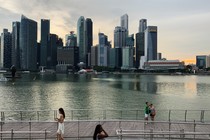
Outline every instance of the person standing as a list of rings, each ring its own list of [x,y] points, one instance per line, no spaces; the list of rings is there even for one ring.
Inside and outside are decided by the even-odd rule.
[[[57,140],[63,140],[64,138],[63,139],[64,131],[64,125],[65,113],[63,108],[59,108],[59,117],[54,119],[58,122],[57,138]]]
[[[146,104],[145,109],[145,120],[148,121],[148,119],[150,112],[149,103],[148,102],[144,103]]]
[[[104,138],[108,137],[108,135],[105,130],[104,130],[100,124],[98,124],[95,129],[93,137],[93,140],[106,140]]]
[[[149,109],[150,107],[150,116],[152,121],[154,121],[155,115],[156,115],[156,111],[154,105],[152,104],[151,103]]]

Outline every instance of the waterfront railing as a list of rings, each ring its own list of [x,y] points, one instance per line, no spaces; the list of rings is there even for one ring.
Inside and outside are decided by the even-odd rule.
[[[132,109],[128,110],[127,109],[123,110],[116,110],[112,109],[108,110],[102,110],[82,109],[73,109],[69,110],[65,110],[66,116],[66,120],[111,120],[109,119],[118,120],[140,120],[144,119],[144,110],[134,110],[136,109],[130,110]],[[167,121],[165,120],[172,121],[190,121],[209,122],[210,120],[210,110],[156,110],[156,113],[155,120],[162,121]],[[2,121],[7,120],[34,120],[38,121],[53,120],[57,117],[57,110],[6,110],[2,110],[0,116]]]
[[[209,131],[210,127],[210,123],[205,123],[193,121],[193,122],[164,121],[148,121],[146,122],[142,120],[74,120],[70,121],[65,121],[65,128],[64,139],[81,139],[79,140],[87,139],[91,139],[93,135],[95,128],[97,124],[101,124],[106,131],[109,135],[109,139],[127,140],[136,139],[148,139],[152,140],[159,139],[179,139],[202,140],[210,138],[210,133]],[[40,139],[56,139],[56,133],[58,125],[56,121],[35,121],[29,120],[31,121],[5,121],[1,124],[1,128],[0,135],[1,140],[10,139]]]

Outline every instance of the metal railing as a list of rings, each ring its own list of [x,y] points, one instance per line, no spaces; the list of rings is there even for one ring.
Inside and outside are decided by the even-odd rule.
[[[170,139],[177,138],[181,136],[185,139],[203,139],[209,138],[210,123],[196,122],[197,121],[189,122],[163,121],[148,121],[146,122],[142,120],[74,120],[70,121],[65,121],[65,129],[64,138],[73,139],[83,139],[92,138],[95,128],[96,124],[101,124],[108,133],[111,138],[121,138],[120,136],[122,135],[122,138],[134,137],[139,138],[163,138]],[[41,130],[43,135],[45,131],[46,133],[46,139],[55,139],[56,137],[57,126],[57,122],[53,121],[29,121],[5,121],[1,122],[1,140],[6,138],[23,139],[37,139],[41,136],[33,135],[33,133],[40,132]],[[28,133],[28,135],[13,135],[18,133],[24,134]],[[4,132],[8,132],[8,135],[5,135]],[[209,132],[204,132],[203,130],[207,130]],[[118,133],[121,132],[122,134]],[[13,132],[10,131],[13,130]]]
[[[82,109],[71,109],[69,110],[65,110],[66,116],[65,120],[78,120],[76,119],[85,120],[93,120],[97,119],[104,120],[110,119],[131,120],[140,120],[144,119],[144,110],[132,109],[118,110],[116,109],[102,110]],[[210,121],[210,110],[156,110],[157,114],[156,112],[155,120],[164,121],[166,120],[171,121],[175,120],[180,121],[194,121],[194,120],[202,122],[206,122]],[[1,113],[1,119],[2,121],[7,120],[31,120],[29,119],[40,121],[50,120],[54,120],[55,117],[57,117],[57,110],[12,110],[10,111],[6,110],[4,111],[0,111]]]
[[[42,139],[47,140],[47,134],[48,134],[51,132],[46,130],[42,131],[14,131],[12,128],[11,131],[0,131],[1,136],[1,140],[4,139],[11,139],[9,140],[18,139],[31,139],[29,140],[34,139]],[[16,134],[22,134],[26,135],[24,136],[22,135],[20,136],[16,136]],[[35,134],[39,134],[35,136],[32,135]],[[28,134],[29,135],[27,135],[24,134]],[[7,136],[2,136],[5,135]],[[43,133],[43,137],[42,135]]]

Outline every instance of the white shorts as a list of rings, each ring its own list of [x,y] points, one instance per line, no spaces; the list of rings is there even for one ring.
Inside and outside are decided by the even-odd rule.
[[[59,122],[58,127],[57,133],[60,134],[64,134],[64,123],[60,123]]]
[[[149,114],[145,114],[145,118],[148,118]]]

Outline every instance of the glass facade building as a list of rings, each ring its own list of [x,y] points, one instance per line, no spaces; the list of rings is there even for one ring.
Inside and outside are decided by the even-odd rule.
[[[13,65],[17,68],[15,69],[20,69],[20,41],[19,43],[20,39],[20,22],[13,22],[12,25],[12,65]]]
[[[40,56],[41,54],[40,62],[40,66],[47,66],[47,62],[48,54],[47,55],[48,51],[48,39],[50,32],[50,20],[45,19],[41,19],[41,49]]]
[[[20,55],[21,69],[24,70],[36,71],[37,69],[37,22],[34,21],[22,15],[21,19],[20,28]]]
[[[145,31],[145,53],[146,59],[147,61],[152,60],[157,60],[157,26],[148,26],[146,30]]]

